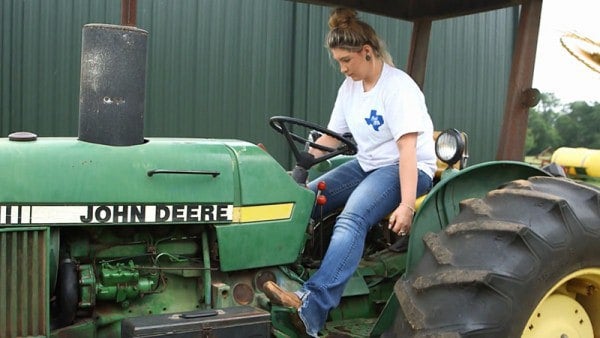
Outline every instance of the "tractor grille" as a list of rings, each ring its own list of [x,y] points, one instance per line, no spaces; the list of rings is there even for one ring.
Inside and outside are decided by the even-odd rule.
[[[47,315],[49,298],[46,284],[47,276],[47,258],[48,252],[46,236],[48,230],[43,228],[17,229],[0,229],[0,337],[39,337],[48,335]]]

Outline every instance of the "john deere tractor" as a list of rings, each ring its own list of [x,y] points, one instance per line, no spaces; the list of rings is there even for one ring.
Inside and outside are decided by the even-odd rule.
[[[142,135],[147,32],[132,26],[85,25],[82,42],[78,138],[42,138],[30,132],[16,132],[0,140],[0,337],[301,337],[291,319],[294,310],[272,305],[261,290],[265,281],[274,281],[288,289],[297,289],[317,267],[326,249],[336,213],[311,219],[311,211],[326,201],[305,188],[304,183],[352,157],[356,150],[350,136],[337,134],[311,122],[275,115],[269,123],[289,144],[297,164],[290,172],[258,145],[238,140],[153,138]],[[535,103],[535,92],[530,87],[541,0],[423,1],[344,1],[362,11],[385,14],[415,23],[407,72],[422,86],[430,27],[432,20],[520,5],[521,16],[497,161],[467,166],[467,135],[452,129],[439,133],[436,145],[440,168],[433,189],[420,200],[410,236],[401,238],[388,231],[384,219],[370,231],[360,265],[348,284],[339,306],[331,312],[322,336],[337,337],[600,337],[600,194],[596,189],[517,161],[522,158],[528,106]],[[324,133],[340,139],[342,147],[321,149],[328,153],[317,159],[306,154],[306,145],[313,145],[314,135]],[[325,5],[340,5],[342,1],[310,1]]]

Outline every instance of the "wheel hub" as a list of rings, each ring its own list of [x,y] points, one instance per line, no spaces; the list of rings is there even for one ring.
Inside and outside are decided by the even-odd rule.
[[[598,335],[600,328],[600,269],[594,268],[589,268],[576,271],[563,278],[549,290],[532,313],[522,333],[522,338],[548,337],[565,338],[593,338]]]
[[[553,294],[543,301],[537,310],[532,316],[529,321],[522,337],[556,337],[564,338],[587,337],[593,338],[593,330],[590,319],[585,310],[576,300],[565,295],[559,294]]]

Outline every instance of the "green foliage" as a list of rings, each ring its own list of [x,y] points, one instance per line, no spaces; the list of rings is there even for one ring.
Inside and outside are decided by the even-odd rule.
[[[528,127],[525,148],[526,155],[536,155],[548,149],[555,149],[562,146],[573,147],[583,147],[600,149],[600,103],[598,102],[591,104],[584,102],[574,102],[564,105],[551,93],[542,93],[540,103],[529,111]]]
[[[590,105],[585,102],[573,102],[568,105],[570,113],[559,117],[555,124],[556,130],[562,135],[565,140],[569,140],[568,146],[575,147],[585,147],[589,148],[600,149],[600,103],[595,103],[594,105]]]
[[[563,143],[563,140],[554,127],[555,122],[559,118],[561,109],[560,102],[552,93],[542,93],[540,103],[529,111],[528,126],[525,149],[526,155],[533,155],[538,154],[549,148],[555,148]]]

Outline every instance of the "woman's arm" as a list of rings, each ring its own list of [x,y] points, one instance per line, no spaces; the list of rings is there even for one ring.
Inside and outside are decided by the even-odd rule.
[[[396,233],[401,234],[408,234],[414,213],[418,175],[416,155],[417,132],[402,135],[396,142],[399,153],[399,171],[401,195],[401,201],[397,208],[392,213],[389,219],[389,228]]]
[[[324,134],[323,133],[314,143],[331,148],[337,148],[340,144],[341,142],[335,138],[331,136]],[[310,155],[311,154],[317,158],[326,154],[326,152],[311,147],[309,150]]]

